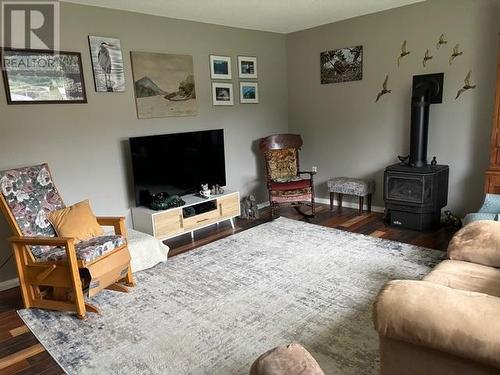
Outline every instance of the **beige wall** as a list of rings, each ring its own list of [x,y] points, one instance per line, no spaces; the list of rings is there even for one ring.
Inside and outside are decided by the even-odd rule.
[[[49,162],[58,187],[67,204],[89,198],[97,214],[128,215],[133,197],[126,140],[132,136],[221,128],[225,130],[227,181],[228,187],[239,190],[244,194],[255,190],[263,201],[265,197],[254,141],[263,136],[276,132],[287,132],[286,35],[231,28],[112,10],[61,3],[61,49],[81,52],[89,104],[63,105],[35,105],[7,106],[2,82],[0,92],[0,169],[43,162]],[[138,120],[135,107],[129,51],[146,51],[187,54],[193,55],[198,107],[198,116],[184,117]],[[211,53],[232,56],[233,72],[237,72],[236,65],[237,55],[258,56],[260,104],[238,104],[238,80],[233,73],[233,83],[235,90],[235,105],[231,107],[212,107],[208,57]],[[127,84],[125,93],[108,94],[95,92],[87,39],[88,34],[121,38]],[[0,220],[0,262],[11,253],[5,240],[10,234],[2,216]],[[0,282],[16,276],[11,262],[8,267],[0,270]],[[165,170],[175,161],[165,160]]]
[[[429,0],[423,3],[286,35],[245,30],[97,8],[61,3],[61,49],[82,52],[88,100],[85,105],[65,105],[7,106],[3,86],[0,90],[0,169],[46,161],[50,164],[57,184],[67,204],[89,197],[97,214],[128,215],[133,197],[126,140],[132,136],[218,128],[225,128],[228,186],[244,193],[257,192],[259,200],[265,200],[260,161],[256,156],[256,140],[264,135],[289,131],[301,133],[305,141],[301,163],[306,169],[315,164],[319,167],[318,184],[319,196],[326,197],[325,181],[331,176],[346,175],[376,178],[378,186],[375,204],[381,205],[382,172],[385,166],[396,161],[396,155],[409,153],[409,105],[412,74],[445,71],[445,103],[432,107],[431,114],[429,156],[437,155],[439,161],[451,166],[450,207],[459,214],[477,208],[482,198],[483,172],[487,165],[494,85],[496,42],[500,15],[492,0]],[[135,107],[129,54],[130,50],[189,54],[193,55],[199,116],[141,120],[137,119]],[[240,105],[235,97],[235,107],[212,107],[208,57],[212,53],[233,56],[233,72],[238,54],[256,55],[259,59],[260,105]],[[121,94],[98,94],[94,92],[87,38],[88,34],[120,37],[124,54],[127,91]],[[359,82],[324,85],[319,84],[319,55],[321,51],[358,44],[364,45],[364,79]],[[422,68],[421,59],[426,48],[434,50],[437,37],[444,31],[451,43],[436,54],[427,71]],[[479,87],[458,101],[452,99],[470,68]],[[407,39],[412,53],[398,71],[394,64],[402,39]],[[10,233],[4,221],[0,217],[0,262],[9,255],[6,240]],[[393,93],[375,104],[374,99],[387,72]],[[450,49],[458,41],[466,53],[451,68],[447,62]],[[0,282],[16,276],[10,262],[8,267],[0,270]],[[236,90],[239,81],[235,78],[233,83]]]
[[[429,139],[429,159],[435,155],[440,163],[450,165],[449,208],[459,214],[477,209],[483,197],[484,172],[487,166],[494,90],[497,38],[500,27],[499,1],[479,0],[429,0],[421,3],[289,34],[287,39],[289,107],[289,131],[302,134],[305,145],[301,161],[306,165],[317,165],[319,169],[317,179],[319,196],[327,198],[326,181],[331,176],[371,177],[377,181],[377,191],[374,204],[382,206],[383,170],[387,165],[397,162],[397,155],[409,154],[410,104],[411,82],[413,75],[435,72],[445,72],[444,102],[431,107]],[[364,45],[363,81],[321,85],[319,57],[321,51],[356,45]],[[458,100],[454,100],[458,88],[462,87],[464,76],[472,69],[472,81],[478,85],[477,90],[467,93]],[[375,98],[387,73],[390,75],[389,85],[393,92],[375,104]],[[403,39],[407,41],[410,52],[399,70],[395,63]],[[464,53],[450,68],[448,59],[454,44],[459,43]],[[450,43],[436,52],[435,46],[440,33],[445,33]],[[427,47],[435,56],[426,70],[422,65],[422,59]]]

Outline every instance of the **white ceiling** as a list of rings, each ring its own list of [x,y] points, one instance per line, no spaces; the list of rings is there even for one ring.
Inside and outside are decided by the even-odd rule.
[[[251,29],[283,33],[288,33],[362,15],[419,2],[426,0],[61,0],[74,3],[125,10],[174,18]]]

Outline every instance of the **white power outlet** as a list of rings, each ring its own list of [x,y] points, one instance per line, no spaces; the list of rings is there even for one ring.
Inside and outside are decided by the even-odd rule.
[[[312,166],[312,169],[311,167],[312,172],[317,173],[318,170],[317,166]]]

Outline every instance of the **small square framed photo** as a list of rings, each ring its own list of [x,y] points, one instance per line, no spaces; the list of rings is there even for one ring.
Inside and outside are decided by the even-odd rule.
[[[239,76],[240,78],[251,79],[257,79],[257,57],[239,56],[238,57],[238,66]]]
[[[231,66],[231,57],[225,56],[210,55],[210,70],[212,79],[232,79]]]
[[[230,106],[234,104],[233,95],[233,83],[228,83],[212,82],[213,105],[220,106]]]
[[[245,104],[255,103],[259,103],[258,90],[258,83],[254,82],[240,82],[240,103]]]

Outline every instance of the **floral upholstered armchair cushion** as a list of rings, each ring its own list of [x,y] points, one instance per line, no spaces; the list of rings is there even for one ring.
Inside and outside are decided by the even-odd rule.
[[[0,185],[1,193],[5,199],[21,231],[24,236],[39,236],[54,237],[56,233],[46,217],[47,212],[63,208],[65,206],[54,184],[49,170],[46,164],[32,166],[15,169],[0,171]],[[49,252],[55,248],[48,246],[32,246],[31,249],[34,256],[37,259],[45,253]]]
[[[127,242],[126,238],[120,235],[113,235],[104,235],[92,238],[88,240],[78,242],[75,245],[76,254],[78,259],[88,263],[126,244]],[[36,257],[38,261],[63,261],[67,259],[67,256],[65,248],[59,247],[54,247],[47,251],[39,253]]]
[[[57,190],[54,185],[47,164],[39,165],[4,171],[0,171],[0,181],[1,191],[23,235],[28,236],[44,236],[55,237],[55,231],[49,222],[46,217],[46,212],[56,210],[64,207],[64,204]]]
[[[297,166],[296,153],[296,149],[290,148],[291,149],[269,150],[266,155],[266,159],[268,166],[268,171],[270,179],[277,182],[283,182],[290,181],[297,178],[298,174]]]

